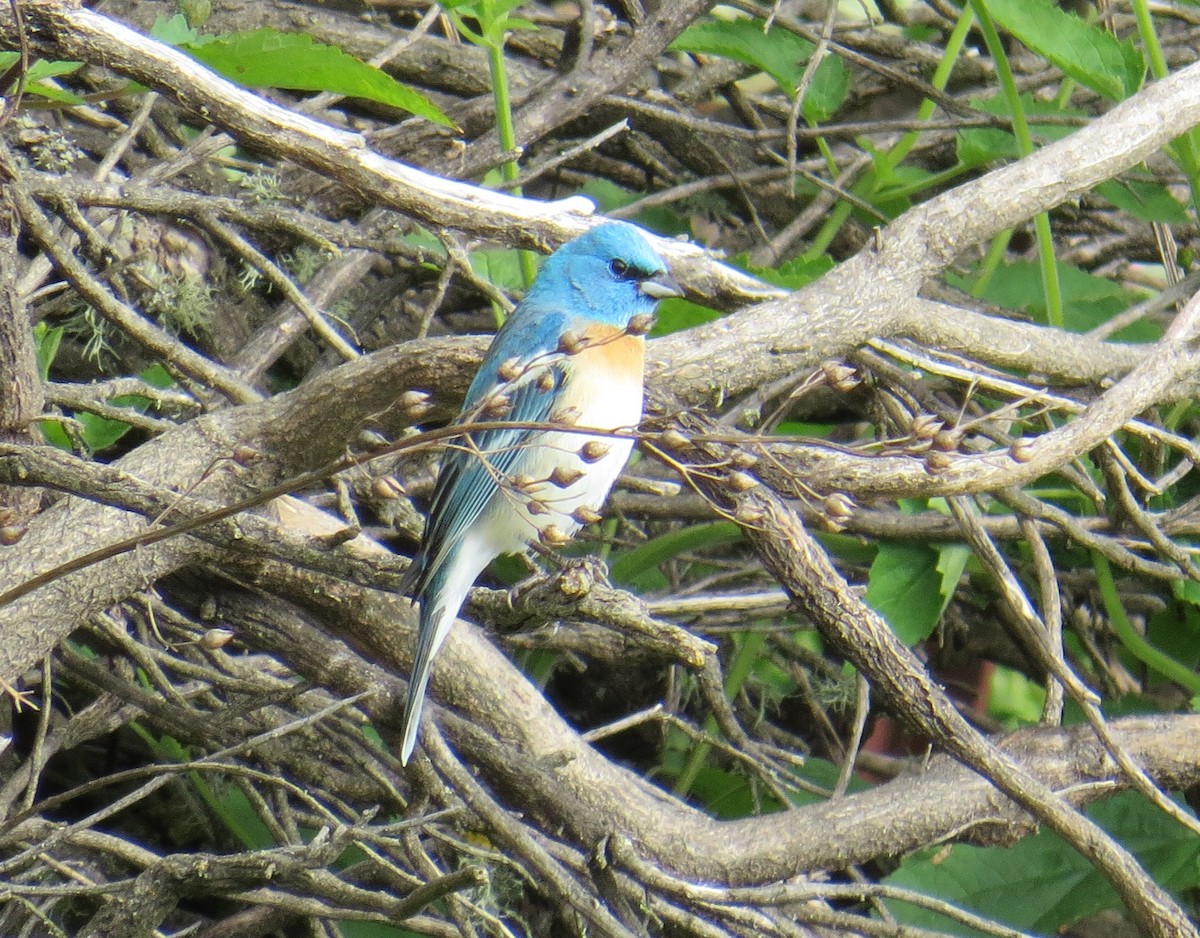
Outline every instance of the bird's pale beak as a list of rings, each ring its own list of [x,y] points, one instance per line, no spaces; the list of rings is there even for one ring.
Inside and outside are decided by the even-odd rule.
[[[641,281],[639,287],[642,293],[657,300],[674,297],[679,297],[684,295],[683,289],[669,273],[665,271],[654,276]]]

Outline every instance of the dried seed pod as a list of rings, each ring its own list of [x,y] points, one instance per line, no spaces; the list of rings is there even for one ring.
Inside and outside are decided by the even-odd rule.
[[[232,449],[231,457],[235,463],[243,467],[249,467],[261,461],[264,457],[260,451],[254,448],[244,444],[238,444]]]
[[[925,455],[924,466],[926,472],[931,475],[940,473],[950,468],[953,463],[953,458],[949,453],[937,450],[932,450]]]
[[[572,426],[576,425],[582,415],[579,408],[572,406],[555,411],[550,414],[548,418],[549,422],[566,426]]]
[[[757,456],[745,450],[738,449],[732,452],[729,459],[730,465],[737,469],[748,469],[757,464],[759,460]]]
[[[404,392],[398,397],[397,402],[401,408],[406,409],[428,403],[431,399],[431,394],[427,392],[413,389]]]
[[[199,640],[199,644],[204,648],[210,650],[217,650],[224,647],[232,641],[235,636],[233,631],[223,628],[213,628],[206,631]]]
[[[363,450],[370,450],[381,449],[391,445],[392,441],[379,432],[370,429],[360,431],[356,437],[356,445]]]
[[[534,516],[545,515],[550,513],[550,508],[546,505],[544,501],[537,499],[530,499],[526,504],[526,509],[529,515]]]
[[[481,409],[482,415],[489,418],[497,419],[501,419],[508,416],[511,412],[512,408],[512,403],[511,399],[508,395],[500,394],[495,394],[485,401]]]
[[[944,421],[931,414],[921,414],[913,419],[909,426],[909,432],[912,437],[921,440],[933,440],[945,426]]]
[[[561,465],[555,467],[549,476],[549,482],[559,488],[565,489],[580,480],[585,474],[581,469],[575,468],[567,468]]]
[[[669,449],[676,450],[684,448],[689,445],[689,440],[687,436],[677,429],[671,428],[664,431],[659,435],[659,439],[662,444]]]
[[[512,357],[502,362],[497,369],[497,377],[504,382],[510,382],[514,381],[521,376],[524,370],[521,361],[518,357]]]
[[[531,475],[521,473],[510,477],[508,483],[511,488],[526,493],[530,493],[536,484],[536,481]]]
[[[759,484],[758,480],[749,473],[741,471],[733,471],[727,478],[726,483],[731,490],[739,493],[748,491]]]
[[[841,362],[824,362],[820,367],[825,380],[830,386],[843,393],[851,391],[860,385],[862,380],[856,369]]]
[[[4,525],[0,525],[0,545],[7,546],[11,546],[17,544],[25,535],[28,529],[25,525],[9,524]]]
[[[734,514],[735,519],[740,523],[746,525],[755,525],[761,523],[765,516],[765,511],[760,507],[749,502],[745,502],[737,505]]]
[[[600,522],[604,518],[601,514],[594,510],[585,506],[580,506],[572,512],[573,519],[582,525],[586,525]]]
[[[945,453],[950,453],[956,451],[961,440],[961,433],[953,429],[943,429],[934,435],[931,442],[932,449]]]
[[[537,389],[545,394],[555,390],[558,384],[558,379],[555,373],[550,370],[543,370],[539,375],[537,381]]]
[[[1018,438],[1012,442],[1009,448],[1009,455],[1015,462],[1022,463],[1026,463],[1033,459],[1035,453],[1035,449],[1033,441],[1023,438]]]
[[[611,449],[611,446],[598,440],[587,440],[580,449],[579,454],[581,459],[585,462],[590,464],[599,461],[608,455]]]
[[[560,547],[570,542],[570,537],[567,535],[556,525],[551,524],[539,530],[539,540],[548,546],[553,547]]]
[[[648,334],[653,328],[655,323],[655,317],[651,314],[638,314],[632,317],[626,328],[626,333],[635,336],[640,336]]]
[[[833,531],[839,531],[843,529],[853,516],[855,505],[854,500],[844,493],[836,492],[828,495],[822,500],[822,508],[823,516]]]
[[[567,355],[575,355],[587,348],[589,343],[585,337],[578,333],[571,330],[567,330],[560,336],[557,349],[560,352]]]
[[[372,494],[379,498],[386,499],[398,499],[404,497],[407,493],[403,485],[394,476],[387,475],[374,478],[371,485]]]
[[[403,413],[410,419],[418,419],[426,415],[432,410],[431,395],[427,392],[415,390],[409,390],[400,395],[397,402]]]

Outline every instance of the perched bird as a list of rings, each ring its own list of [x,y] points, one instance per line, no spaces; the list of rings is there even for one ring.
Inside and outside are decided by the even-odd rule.
[[[605,223],[566,244],[548,258],[526,296],[498,331],[470,388],[457,424],[508,422],[521,425],[465,433],[447,453],[438,478],[422,542],[408,577],[413,598],[419,605],[419,630],[404,716],[401,762],[407,764],[415,744],[432,660],[450,630],[473,583],[486,566],[500,554],[525,552],[533,542],[557,547],[596,515],[632,450],[632,439],[532,427],[528,424],[555,424],[603,431],[632,430],[642,418],[644,339],[658,300],[683,293],[660,258],[636,227],[623,223]]]

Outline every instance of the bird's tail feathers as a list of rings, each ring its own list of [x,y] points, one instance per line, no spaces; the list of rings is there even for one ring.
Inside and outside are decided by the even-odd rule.
[[[400,753],[401,765],[407,765],[415,746],[420,724],[433,659],[456,617],[457,609],[451,610],[443,603],[435,603],[432,596],[421,602],[419,631],[408,688],[402,724],[402,739]]]
[[[459,543],[451,561],[439,564],[427,572],[422,570],[413,599],[420,606],[418,634],[402,725],[401,764],[406,765],[415,747],[432,661],[452,628],[467,595],[477,576],[496,553],[470,536]]]
[[[413,600],[421,606],[412,675],[408,682],[408,700],[404,706],[403,733],[400,750],[400,763],[405,766],[412,755],[421,724],[421,709],[425,702],[425,692],[430,679],[430,667],[450,630],[476,578],[499,552],[490,529],[476,528],[465,535],[446,551],[419,555],[413,565],[416,572]]]

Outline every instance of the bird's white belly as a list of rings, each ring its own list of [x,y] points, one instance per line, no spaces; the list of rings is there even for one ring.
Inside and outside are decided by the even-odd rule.
[[[506,515],[512,526],[506,533],[513,539],[508,552],[520,550],[547,532],[546,541],[552,544],[575,533],[583,524],[575,513],[580,509],[592,512],[599,510],[633,450],[633,439],[579,432],[547,431],[531,436],[521,457],[515,461],[508,484],[500,486],[504,494],[493,503],[495,521]],[[636,350],[636,357],[617,348],[582,352],[569,369],[555,413],[569,415],[568,422],[577,427],[631,433],[641,421],[643,402],[642,373],[642,341],[631,337],[618,340]],[[603,358],[597,363],[582,361],[589,354]]]

